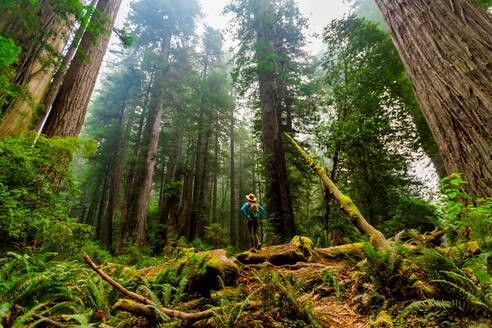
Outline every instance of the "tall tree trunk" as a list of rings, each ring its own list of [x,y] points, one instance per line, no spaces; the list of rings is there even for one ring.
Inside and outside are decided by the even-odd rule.
[[[43,132],[49,136],[78,136],[85,118],[87,107],[104,57],[121,1],[122,0],[99,0],[96,9],[102,13],[103,17],[108,18],[105,27],[106,33],[99,35],[96,38],[90,31],[86,30],[80,44],[80,48],[90,61],[79,55],[73,59],[67,72],[63,83],[54,102],[45,126]]]
[[[196,236],[197,227],[199,223],[200,218],[200,210],[201,212],[199,194],[201,190],[202,178],[203,178],[202,173],[201,167],[202,161],[202,148],[203,128],[204,110],[202,105],[200,111],[198,126],[198,131],[196,148],[194,176],[193,192],[193,196],[191,218],[189,227],[189,231],[188,240],[193,240]],[[203,104],[203,98],[202,101]]]
[[[132,157],[128,164],[125,182],[125,186],[123,195],[122,210],[115,249],[115,255],[120,255],[124,247],[123,242],[124,236],[127,232],[130,221],[134,214],[135,205],[138,194],[134,187],[135,178],[137,170],[137,158],[139,153],[142,140],[142,136],[146,115],[146,109],[149,103],[151,89],[154,77],[155,69],[153,66],[150,73],[148,86],[147,86],[143,103],[143,109],[140,115],[137,133],[132,153]]]
[[[165,246],[173,246],[173,243],[179,238],[179,225],[178,221],[179,211],[179,202],[181,194],[181,190],[176,183],[176,185],[171,191],[170,197],[166,197],[166,202],[164,205],[165,210],[162,214],[161,220],[166,224],[166,231]],[[170,159],[168,181],[173,182],[177,182],[181,180],[182,174],[182,169],[183,141],[183,136],[182,129],[178,128],[176,129],[177,139],[176,148],[175,152]]]
[[[111,162],[112,160],[110,159],[107,166],[104,176],[104,181],[100,198],[100,202],[99,203],[96,224],[95,236],[97,240],[102,240],[103,223],[102,219],[106,212],[107,208],[107,197],[106,199],[107,192],[107,188],[109,172],[109,167],[111,166]]]
[[[268,23],[268,19],[260,19],[264,12],[255,13],[260,17],[256,26],[256,32],[257,42],[260,46],[256,48],[257,71],[259,86],[259,97],[261,110],[262,128],[263,150],[265,161],[264,167],[267,189],[266,193],[267,205],[266,211],[272,222],[275,232],[280,235],[281,239],[284,241],[290,240],[296,233],[292,203],[282,139],[282,129],[280,113],[280,106],[277,101],[278,98],[275,92],[275,84],[274,63],[271,62],[271,54],[274,53],[273,38],[271,28]]]
[[[492,118],[492,19],[472,0],[437,0],[433,1],[421,0],[408,1],[398,0],[375,0],[381,11],[391,36],[400,55],[412,82],[423,113],[436,140],[448,174],[455,172],[463,173],[463,178],[469,182],[465,187],[470,194],[476,197],[486,197],[492,194]]]
[[[215,137],[214,148],[214,165],[212,195],[212,223],[217,223],[217,201],[218,187],[218,183],[217,178],[218,180],[219,158],[219,137],[218,139],[219,133],[219,127],[217,122],[215,129],[215,134],[214,132]]]
[[[73,59],[79,44],[92,15],[93,11],[91,9],[90,15],[85,23],[81,23],[76,32],[68,50],[67,51],[60,66],[54,76],[46,94],[43,100],[43,111],[39,111],[34,125],[39,136],[46,122],[56,97],[66,75],[68,69]],[[93,0],[89,6],[96,7],[98,0]]]
[[[235,176],[234,153],[234,112],[232,108],[231,111],[230,134],[230,187],[230,239],[232,247],[238,247],[238,229],[236,220],[236,216],[237,210],[235,204]]]
[[[197,202],[199,210],[197,225],[198,229],[198,237],[203,239],[205,236],[205,228],[208,224],[207,219],[209,216],[210,210],[208,206],[208,194],[206,191],[209,181],[209,149],[211,132],[209,126],[207,132],[205,135],[205,144],[203,150],[203,164],[201,169],[200,180],[200,184],[198,198]]]
[[[124,163],[126,159],[127,145],[128,142],[127,137],[129,135],[133,121],[131,115],[128,120],[123,141],[122,139],[123,119],[124,118],[126,103],[123,106],[118,124],[118,127],[113,147],[113,161],[111,170],[110,187],[109,192],[108,209],[104,221],[104,226],[103,241],[107,249],[111,250],[112,244],[113,221],[118,203],[121,179]]]
[[[141,178],[137,186],[139,193],[136,205],[136,214],[137,222],[135,234],[135,239],[138,245],[143,247],[147,242],[148,217],[147,218],[152,187],[152,183],[153,179],[156,161],[156,157],[163,107],[163,95],[166,74],[169,68],[169,55],[171,38],[170,37],[163,41],[161,59],[162,59],[161,66],[156,72],[149,109],[149,116],[146,126],[144,136],[144,148],[141,157],[145,159],[145,163],[142,167]]]

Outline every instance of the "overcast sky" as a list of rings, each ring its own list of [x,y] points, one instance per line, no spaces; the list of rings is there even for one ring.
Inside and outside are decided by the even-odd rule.
[[[321,38],[314,35],[321,34],[323,27],[327,25],[332,19],[342,17],[348,10],[347,4],[342,0],[297,0],[299,8],[302,14],[309,19],[309,26],[307,38],[308,42],[307,49],[313,55],[317,54],[321,49]],[[201,5],[204,16],[204,23],[218,29],[222,30],[226,39],[225,45],[228,47],[232,45],[231,35],[227,32],[230,18],[222,14],[223,9],[230,0],[198,0]],[[121,26],[129,10],[129,5],[133,0],[123,0],[117,21],[117,25]]]

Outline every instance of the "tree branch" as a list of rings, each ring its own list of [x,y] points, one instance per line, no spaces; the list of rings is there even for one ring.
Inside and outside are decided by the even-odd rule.
[[[101,277],[104,280],[114,287],[123,294],[141,303],[148,305],[156,306],[154,302],[147,298],[143,296],[130,291],[125,288],[120,284],[115,281],[99,267],[97,266],[87,254],[84,254],[84,258],[88,265],[98,273]],[[213,315],[212,309],[207,310],[199,312],[191,313],[165,308],[164,307],[159,309],[167,315],[173,317],[181,319],[185,321],[194,321],[210,317]]]

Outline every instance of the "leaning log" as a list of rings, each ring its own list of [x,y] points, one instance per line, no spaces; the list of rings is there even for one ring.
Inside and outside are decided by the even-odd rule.
[[[351,221],[361,233],[368,235],[370,242],[375,248],[390,249],[390,246],[383,234],[367,222],[353,202],[349,197],[341,193],[337,187],[328,176],[325,171],[321,166],[316,165],[315,161],[301,148],[291,136],[286,133],[285,134],[291,142],[301,154],[312,169],[320,178],[325,186],[330,192],[338,203],[340,207],[348,216]]]

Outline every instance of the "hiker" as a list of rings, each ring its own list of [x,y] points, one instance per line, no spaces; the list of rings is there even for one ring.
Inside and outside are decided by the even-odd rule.
[[[251,246],[250,251],[254,253],[256,249],[261,250],[261,244],[257,234],[258,226],[258,218],[263,214],[264,210],[262,206],[258,204],[255,196],[252,192],[248,195],[246,195],[247,202],[241,207],[241,211],[247,219],[248,227],[250,238]]]

